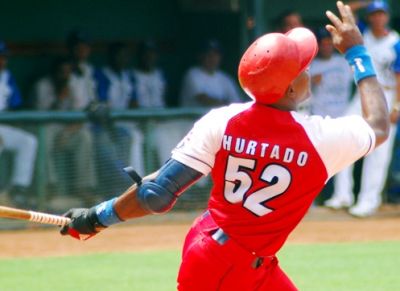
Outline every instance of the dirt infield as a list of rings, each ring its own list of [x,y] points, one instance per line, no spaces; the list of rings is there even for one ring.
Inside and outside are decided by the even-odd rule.
[[[40,229],[32,229],[33,225],[29,225],[30,229],[14,231],[0,231],[0,258],[59,256],[84,254],[104,252],[113,252],[167,250],[179,250],[186,232],[197,213],[192,214],[170,214],[166,216],[145,218],[138,221],[118,226],[114,226],[88,241],[82,242],[69,238],[61,238],[56,228]],[[336,212],[317,208],[312,210],[289,238],[289,243],[320,243],[335,242],[368,241],[400,240],[400,207],[386,207],[377,216],[367,219],[355,219],[343,212]]]

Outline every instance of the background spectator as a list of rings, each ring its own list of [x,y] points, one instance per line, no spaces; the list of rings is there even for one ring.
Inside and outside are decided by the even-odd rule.
[[[37,141],[34,135],[17,128],[5,125],[0,125],[0,153],[4,150],[11,151],[14,155],[14,168],[11,180],[11,188],[9,192],[12,202],[18,207],[34,207],[34,202],[33,197],[28,197],[28,187],[31,185],[37,150]],[[4,42],[0,40],[0,111],[14,110],[19,108],[23,102],[19,90],[12,74],[7,68],[8,56],[8,51]]]
[[[231,77],[224,72],[220,70],[221,58],[222,58],[221,47],[218,41],[214,40],[207,40],[201,45],[199,53],[199,65],[194,67],[190,68],[184,77],[181,94],[181,102],[184,107],[194,107],[198,106],[205,107],[215,107],[229,104],[235,102],[240,102],[240,97],[238,87]]]
[[[95,127],[97,161],[104,167],[99,168],[100,182],[105,184],[99,188],[106,193],[113,193],[119,189],[109,189],[111,192],[107,190],[108,185],[107,180],[110,176],[110,172],[113,172],[116,180],[114,184],[122,188],[126,185],[124,181],[129,182],[128,178],[122,171],[123,167],[129,165],[133,166],[138,173],[144,174],[143,153],[143,136],[137,124],[133,122],[128,122],[119,121],[99,124]],[[108,64],[96,73],[99,102],[103,103],[111,110],[126,110],[137,106],[134,83],[129,67],[131,58],[129,49],[126,44],[119,42],[115,42],[110,45],[108,49]],[[117,179],[122,179],[122,183],[117,183]]]
[[[96,99],[96,90],[95,69],[89,62],[89,58],[91,53],[91,49],[88,36],[82,31],[78,30],[74,30],[67,36],[67,46],[72,65],[72,73],[70,85],[70,90],[72,90],[75,101],[75,107],[81,109],[86,107],[92,101]]]
[[[47,125],[46,144],[48,163],[48,175],[49,183],[62,194],[72,193],[74,192],[87,197],[89,202],[97,183],[96,179],[94,162],[92,154],[93,146],[92,136],[88,126],[78,123],[69,125],[53,124]],[[76,96],[72,86],[73,80],[72,70],[73,66],[69,58],[61,57],[55,60],[51,72],[36,83],[34,92],[36,103],[36,109],[41,110],[60,110],[65,111],[82,110],[87,106],[79,102],[80,98]],[[73,175],[67,175],[68,172]]]
[[[312,95],[309,101],[309,113],[313,115],[328,116],[332,118],[336,118],[344,115],[350,101],[353,78],[351,70],[343,56],[336,53],[330,34],[323,26],[315,31],[317,38],[319,49],[317,57],[313,61],[310,66],[311,86]],[[331,178],[322,192],[317,198],[318,202],[322,200],[326,200],[326,196],[331,196],[333,185],[333,181]]]
[[[277,30],[282,33],[285,33],[294,28],[299,27],[303,27],[303,22],[300,13],[295,10],[291,9],[287,9],[282,12],[277,18]]]
[[[319,51],[317,56],[312,63],[310,67],[310,71],[312,87],[312,96],[310,99],[310,109],[312,114],[336,118],[344,115],[350,101],[353,80],[352,73],[344,57],[335,52],[331,36],[325,28],[321,28],[316,31],[316,34],[319,46]]]
[[[158,51],[156,45],[153,41],[146,41],[139,44],[137,52],[137,66],[132,70],[135,86],[135,93],[137,106],[143,108],[165,108],[166,82],[164,75],[160,68],[157,67],[158,55]]]
[[[137,56],[137,66],[132,70],[132,74],[135,85],[135,93],[137,101],[137,106],[140,108],[166,108],[166,103],[165,101],[167,85],[166,80],[162,71],[158,66],[158,49],[155,42],[147,40],[139,44],[136,56]],[[168,121],[156,122],[152,122],[150,126],[154,129],[149,133],[150,135],[149,139],[154,147],[152,150],[156,152],[158,156],[159,164],[163,164],[170,156],[171,151],[179,139],[183,137],[177,129],[179,128],[179,122],[172,120],[166,120]]]

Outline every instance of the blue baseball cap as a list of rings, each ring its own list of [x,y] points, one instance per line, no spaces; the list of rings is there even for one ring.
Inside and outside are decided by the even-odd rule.
[[[317,39],[317,41],[320,41],[325,38],[330,38],[331,36],[331,35],[328,30],[327,31],[325,27],[321,27],[317,29],[314,32],[315,35]]]
[[[369,14],[379,11],[382,11],[386,13],[389,13],[389,9],[388,4],[384,1],[372,1],[366,8],[366,13]]]
[[[198,49],[200,53],[207,53],[211,51],[215,51],[221,53],[222,53],[222,47],[219,41],[215,39],[206,39],[208,40],[204,40],[200,45]]]
[[[0,40],[0,55],[8,55],[8,50],[6,45],[5,42]]]

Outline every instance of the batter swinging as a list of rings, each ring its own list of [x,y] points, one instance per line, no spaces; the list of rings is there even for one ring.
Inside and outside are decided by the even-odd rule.
[[[307,68],[317,52],[317,43],[314,35],[306,28],[296,28],[285,34],[276,33],[266,34],[255,41],[244,54],[239,65],[239,79],[242,87],[254,101],[242,104],[236,104],[212,110],[197,122],[189,133],[174,150],[171,158],[160,170],[134,185],[120,196],[88,209],[72,209],[65,214],[73,220],[61,230],[62,234],[73,233],[93,235],[105,227],[129,219],[153,213],[162,213],[170,210],[182,192],[201,177],[210,173],[214,184],[207,210],[196,219],[185,240],[178,280],[178,290],[296,290],[295,286],[280,268],[276,255],[290,233],[300,221],[328,179],[342,169],[373,150],[387,138],[389,129],[388,109],[382,90],[377,82],[371,60],[364,46],[362,37],[356,25],[350,8],[338,1],[341,19],[332,13],[326,12],[332,24],[327,26],[336,47],[345,57],[354,70],[354,76],[361,95],[364,115],[332,119],[315,116],[305,117],[295,112],[296,105],[309,95],[309,76]]]

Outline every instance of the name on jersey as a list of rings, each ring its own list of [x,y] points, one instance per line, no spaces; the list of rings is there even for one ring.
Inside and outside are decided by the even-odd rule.
[[[277,144],[271,144],[262,142],[258,142],[253,140],[248,140],[243,138],[233,137],[229,135],[224,135],[223,138],[222,145],[223,149],[232,152],[240,154],[246,154],[251,156],[255,156],[264,157],[281,161],[285,163],[295,163],[299,166],[302,167],[306,165],[308,160],[308,153],[304,151],[299,152],[291,148],[287,147],[283,147]]]

